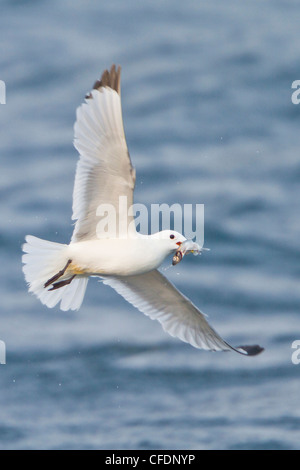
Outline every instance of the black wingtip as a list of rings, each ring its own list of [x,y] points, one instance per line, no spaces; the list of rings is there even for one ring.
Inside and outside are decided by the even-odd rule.
[[[263,352],[264,350],[264,348],[263,348],[258,345],[254,345],[250,346],[240,346],[236,348],[237,350],[243,354],[243,350],[247,356],[255,356]]]

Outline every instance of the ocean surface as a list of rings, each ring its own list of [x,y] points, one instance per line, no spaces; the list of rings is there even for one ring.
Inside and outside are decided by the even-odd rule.
[[[256,1],[213,0],[208,2],[170,0],[160,1],[75,1],[1,0],[0,37],[0,79],[6,83],[6,104],[0,104],[1,206],[0,245],[0,339],[6,344],[6,365],[0,365],[0,449],[300,449],[300,366],[292,363],[292,343],[300,338],[300,245],[300,105],[291,104],[292,82],[300,79],[300,55],[299,4],[294,0]],[[150,207],[151,203],[205,204],[205,244],[212,250],[197,258],[189,256],[173,269],[170,259],[163,265],[164,274],[207,315],[214,328],[233,345],[258,343],[266,349],[259,357],[249,358],[232,353],[211,353],[195,349],[167,335],[160,326],[130,306],[110,288],[92,279],[80,311],[63,313],[57,308],[49,310],[28,293],[21,269],[21,247],[26,233],[68,244],[72,231],[72,192],[77,156],[72,144],[75,111],[101,72],[113,63],[122,64],[122,95],[124,122],[128,145],[137,174],[135,201]]]

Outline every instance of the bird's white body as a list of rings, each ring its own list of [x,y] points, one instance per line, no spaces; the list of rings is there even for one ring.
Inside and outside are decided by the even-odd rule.
[[[170,255],[179,246],[173,246],[168,239],[157,239],[150,236],[136,236],[138,237],[126,239],[108,239],[92,240],[72,243],[66,247],[65,256],[66,259],[71,259],[72,263],[69,268],[71,273],[73,268],[75,273],[76,269],[86,275],[121,276],[128,276],[142,274],[158,268],[162,263],[166,257]]]
[[[136,232],[134,219],[130,209],[133,203],[133,193],[135,185],[135,171],[131,163],[126,143],[123,125],[120,94],[120,69],[113,66],[110,71],[105,71],[84,103],[78,108],[74,132],[75,136],[74,144],[80,155],[76,173],[73,196],[73,218],[76,222],[70,245],[65,245],[44,240],[28,235],[23,248],[23,269],[30,291],[36,295],[42,303],[49,307],[59,304],[62,310],[78,310],[82,304],[89,276],[102,276],[103,283],[109,285],[129,302],[151,318],[158,320],[168,333],[198,348],[210,350],[233,350],[246,355],[257,355],[262,349],[258,346],[233,348],[212,329],[199,309],[176,289],[157,269],[168,255],[175,253],[186,238],[178,232],[167,230],[154,235],[142,235]],[[103,213],[103,206],[112,208],[116,216],[115,226],[118,237],[111,237],[99,229],[99,215]],[[125,205],[120,205],[120,201],[126,201]]]

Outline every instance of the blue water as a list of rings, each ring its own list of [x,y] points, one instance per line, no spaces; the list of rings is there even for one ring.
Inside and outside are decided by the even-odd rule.
[[[6,343],[8,364],[0,366],[0,449],[300,449],[300,365],[293,365],[291,343],[300,338],[299,202],[300,198],[300,107],[291,103],[291,83],[300,78],[298,2],[290,0],[227,2],[220,0],[205,2],[170,0],[161,2],[141,1],[23,1],[1,0],[1,30],[0,79],[7,83],[7,105],[0,105],[1,198],[0,339]],[[233,353],[211,353],[199,351],[166,335],[158,323],[150,321],[107,287],[91,280],[81,311],[69,313],[48,309],[28,294],[21,270],[21,246],[26,234],[66,243],[72,234],[71,216],[72,192],[77,154],[72,144],[75,110],[102,70],[115,62],[121,64],[123,110],[128,144],[137,173],[136,203],[205,203],[205,242],[212,250],[199,258],[189,257],[164,273],[207,314],[216,330],[233,345],[258,343],[267,349],[257,358],[245,358]]]

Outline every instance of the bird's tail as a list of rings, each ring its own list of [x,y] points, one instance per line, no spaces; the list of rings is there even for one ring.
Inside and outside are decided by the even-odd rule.
[[[60,306],[61,310],[78,310],[82,303],[85,294],[88,278],[84,277],[73,276],[70,283],[65,282],[55,283],[54,280],[59,280],[59,275],[63,268],[68,266],[68,258],[66,252],[67,245],[46,241],[29,235],[25,237],[26,242],[23,246],[23,250],[24,254],[22,258],[24,275],[29,287],[29,292],[33,293],[39,298],[42,303],[51,308],[60,302]],[[53,281],[49,285],[48,281],[52,279]]]

